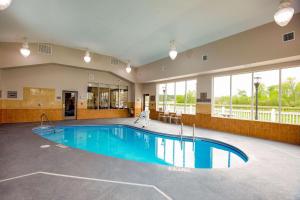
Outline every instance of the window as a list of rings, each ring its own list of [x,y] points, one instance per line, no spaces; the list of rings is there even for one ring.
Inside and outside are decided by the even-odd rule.
[[[119,108],[119,91],[118,86],[112,85],[110,87],[110,108],[114,109]]]
[[[89,85],[87,91],[88,92],[87,107],[89,109],[98,109],[98,84],[92,83],[87,84]]]
[[[99,94],[99,104],[100,102],[99,108],[102,109],[108,109],[109,107],[109,87],[107,85],[101,84],[100,83]]]
[[[120,86],[119,95],[119,108],[128,108],[127,104],[128,98],[128,87],[126,86]]]
[[[218,77],[213,77],[213,95],[214,99],[212,112],[214,116],[228,117],[242,119],[266,121],[275,122],[295,124],[300,124],[300,67],[296,67],[290,68],[256,72]]]
[[[159,111],[161,111],[165,110],[165,96],[166,88],[166,84],[159,84],[158,87],[158,107],[157,107]]]
[[[297,68],[292,68],[282,69],[281,74],[282,75],[281,82],[281,113],[280,118],[282,123],[300,124],[300,67],[295,67]]]
[[[176,82],[176,92],[175,90],[176,96],[176,111],[178,112],[185,113],[185,95],[186,81],[182,81],[180,82]]]
[[[196,94],[196,84],[197,84],[196,80],[190,80],[186,82],[187,87],[186,92],[186,106],[185,113],[190,114],[195,114],[196,112]]]
[[[175,83],[167,83],[166,96],[166,110],[171,111],[169,112],[174,112],[175,110]]]
[[[231,82],[230,76],[224,76],[222,77],[216,77],[215,76],[213,85],[214,101],[213,114],[217,116],[223,116],[225,117],[230,115],[230,80]]]
[[[257,77],[260,79],[259,83],[258,92],[257,97],[258,95],[258,104],[257,108],[258,113],[257,114],[257,120],[264,121],[280,122],[279,121],[279,70],[273,70],[271,71],[255,72],[253,76],[254,76],[254,82]],[[256,103],[254,103],[254,115],[256,116]],[[254,92],[254,97],[256,100],[256,92]],[[255,120],[256,118],[256,117],[254,117]]]
[[[251,107],[252,103],[252,75],[251,73],[247,73],[245,74],[233,75],[232,78],[232,100],[231,98],[232,104],[232,111],[231,115],[236,118],[243,119],[252,119],[252,111]]]
[[[172,82],[168,83],[158,84],[157,87],[158,94],[157,95],[158,100],[157,98],[158,103],[157,106],[157,110],[161,111],[165,111],[190,114],[195,114],[196,112],[196,108],[197,94],[196,96],[197,81],[195,80],[188,80],[186,81]]]
[[[109,109],[128,108],[128,86],[112,85],[93,83],[89,83],[88,86],[87,90],[88,94],[87,103],[87,108],[90,109]]]

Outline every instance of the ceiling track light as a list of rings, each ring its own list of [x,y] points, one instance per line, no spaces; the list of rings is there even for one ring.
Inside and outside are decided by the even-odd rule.
[[[4,10],[8,8],[10,5],[12,0],[0,0],[0,10]]]
[[[132,69],[131,66],[130,62],[128,62],[126,68],[126,72],[129,73],[130,73]]]
[[[31,52],[30,51],[28,43],[27,38],[24,38],[24,43],[23,41],[22,48],[20,50],[21,55],[26,58],[27,57],[29,56]]]
[[[281,0],[280,4],[278,8],[278,10],[274,15],[274,19],[277,24],[282,27],[286,26],[291,20],[294,14],[294,8],[291,7],[292,0]]]
[[[169,56],[172,60],[176,60],[174,59],[176,58],[178,53],[176,49],[175,42],[173,39],[171,42],[170,40],[170,47]]]
[[[87,63],[90,63],[91,61],[91,59],[90,52],[87,50],[84,57],[84,61]]]

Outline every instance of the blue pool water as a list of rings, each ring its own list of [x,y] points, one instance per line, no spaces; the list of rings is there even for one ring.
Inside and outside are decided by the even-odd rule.
[[[244,153],[237,149],[229,145],[215,141],[203,139],[197,139],[193,140],[188,138],[181,139],[180,137],[159,134],[125,125],[101,125],[99,126],[64,126],[56,127],[56,132],[45,129],[34,129],[34,133],[38,134],[43,137],[53,142],[95,153],[128,160],[172,166],[191,168],[228,168],[243,165],[248,159]]]

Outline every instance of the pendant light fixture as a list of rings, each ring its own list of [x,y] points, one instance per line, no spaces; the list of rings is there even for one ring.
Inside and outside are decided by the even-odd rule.
[[[20,50],[21,55],[26,58],[27,57],[30,55],[30,51],[27,39],[25,38],[24,37],[24,41],[21,49]]]
[[[0,10],[4,10],[10,6],[12,0],[0,0]]]
[[[87,63],[90,63],[91,61],[91,59],[90,52],[87,50],[84,57],[84,61]]]
[[[175,59],[177,56],[177,52],[175,44],[175,41],[173,40],[171,41],[170,42],[170,47],[169,56],[172,60],[176,60]]]
[[[291,7],[291,0],[281,0],[278,10],[275,14],[274,17],[275,22],[280,26],[282,27],[287,25],[289,23],[293,16],[294,12],[294,8]]]
[[[127,63],[126,72],[129,73],[130,73],[132,69],[131,68],[130,62]]]

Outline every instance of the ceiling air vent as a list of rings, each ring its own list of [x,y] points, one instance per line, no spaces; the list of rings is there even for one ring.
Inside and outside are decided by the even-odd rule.
[[[290,32],[283,35],[283,42],[287,42],[293,40],[295,40],[295,32]]]
[[[111,58],[111,64],[114,65],[119,65],[121,63],[119,59],[112,57]]]
[[[38,46],[38,53],[45,55],[52,55],[52,48],[51,44],[47,43],[39,43]]]

